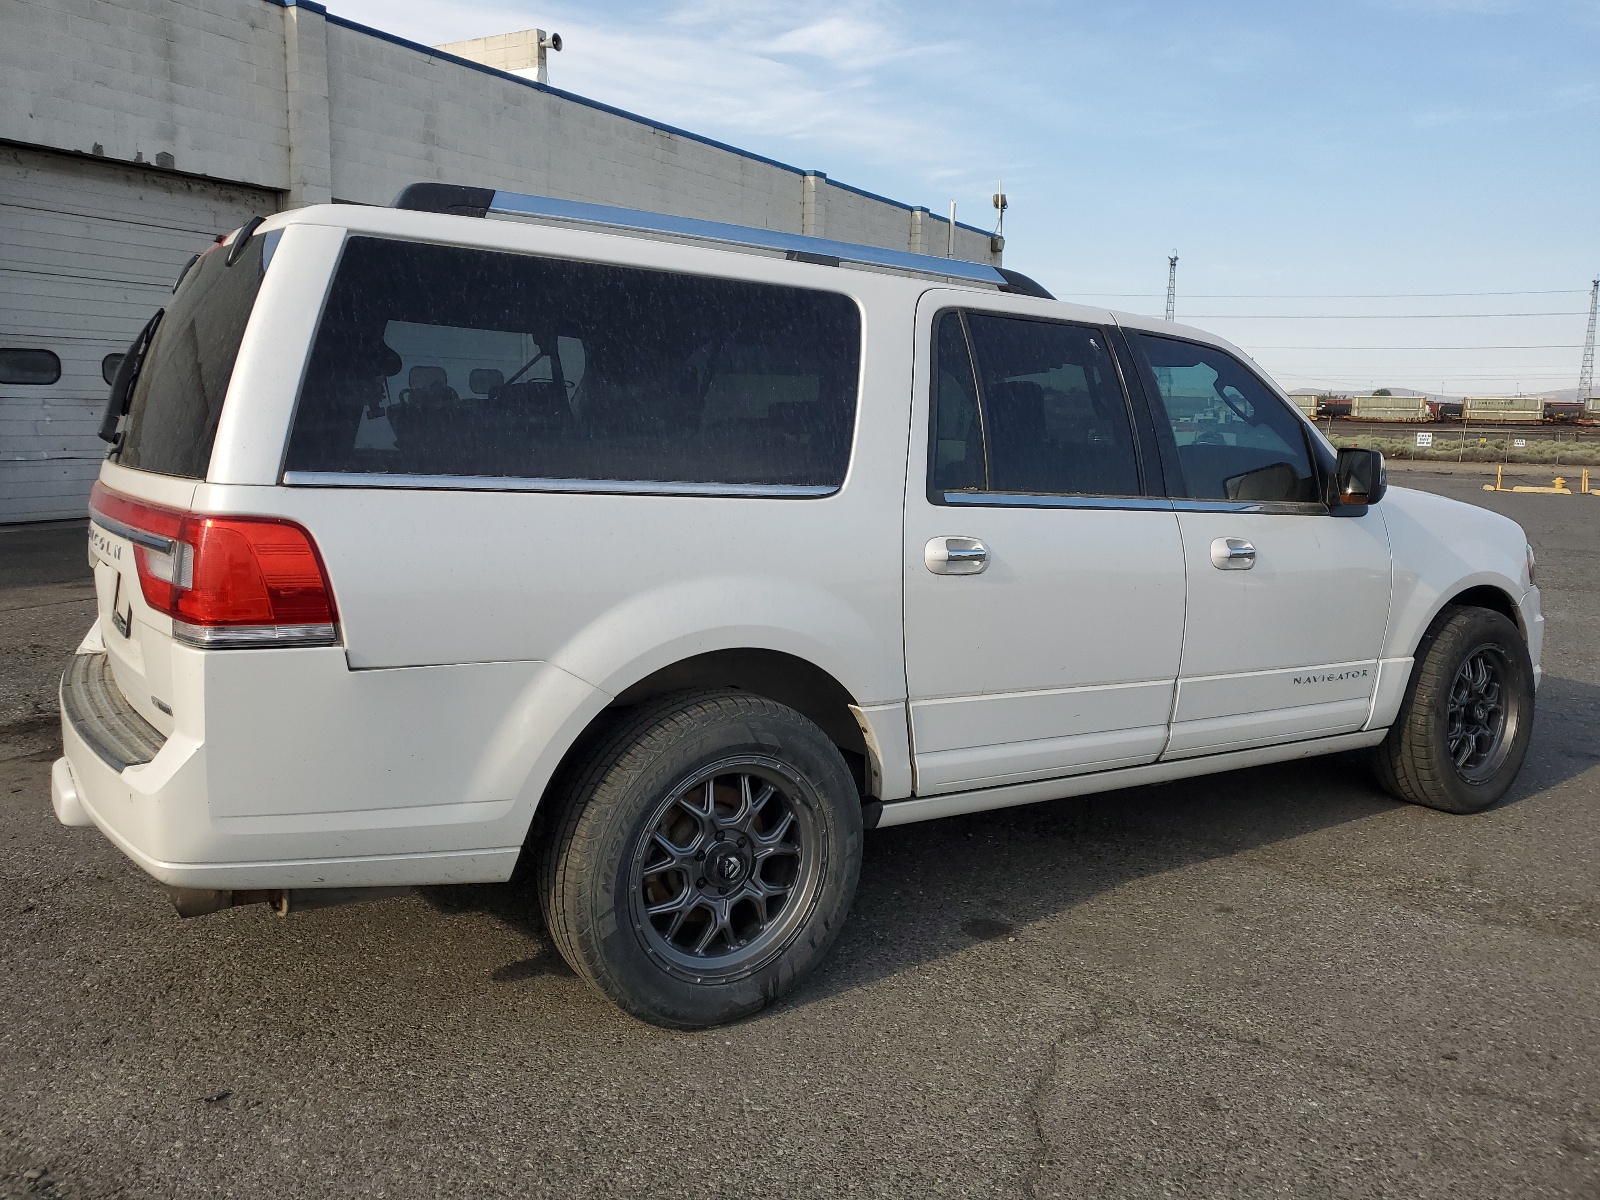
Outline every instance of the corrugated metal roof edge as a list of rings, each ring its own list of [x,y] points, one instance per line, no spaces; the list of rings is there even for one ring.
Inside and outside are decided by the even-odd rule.
[[[681,137],[801,176],[825,173],[810,171],[592,99],[510,73],[329,13],[325,5],[313,0],[262,0],[279,7],[301,7],[318,13],[331,23],[414,51],[540,91],[667,133]],[[829,184],[869,199],[911,212],[923,206],[915,206],[828,178]],[[988,237],[991,231],[958,221],[956,227]],[[949,220],[924,208],[936,220]]]

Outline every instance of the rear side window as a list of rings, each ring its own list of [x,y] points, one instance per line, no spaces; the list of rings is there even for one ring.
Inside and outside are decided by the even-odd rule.
[[[1209,346],[1133,331],[1131,337],[1145,358],[1170,425],[1183,478],[1181,490],[1169,479],[1169,491],[1189,498],[1257,502],[1316,503],[1319,499],[1319,489],[1302,421],[1253,374],[1229,354]]]
[[[1095,327],[969,311],[943,313],[937,322],[931,479],[935,503],[942,492],[971,491],[1033,495],[1134,496],[1141,493],[1141,479],[1127,400],[1103,331]]]
[[[748,485],[830,491],[842,484],[848,463],[857,401],[861,317],[854,302],[842,295],[772,285],[355,236],[346,245],[303,384],[286,464],[288,471],[556,480]]]
[[[264,245],[277,239],[276,233],[253,236],[231,268],[225,265],[226,248],[216,246],[204,254],[185,277],[158,325],[142,364],[131,396],[125,433],[115,457],[123,466],[185,478],[204,478],[223,403],[244,332],[262,280]]]

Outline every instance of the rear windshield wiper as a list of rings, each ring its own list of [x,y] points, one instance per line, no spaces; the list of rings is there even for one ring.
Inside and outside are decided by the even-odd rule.
[[[164,314],[164,309],[158,309],[135,338],[119,365],[111,385],[109,400],[97,435],[105,442],[116,444],[119,439],[118,426],[128,411],[132,392],[153,336]]]

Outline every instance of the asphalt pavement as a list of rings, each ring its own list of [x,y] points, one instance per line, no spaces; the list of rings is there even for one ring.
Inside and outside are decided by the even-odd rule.
[[[1524,524],[1536,548],[1549,626],[1533,751],[1510,797],[1487,814],[1460,818],[1388,801],[1353,757],[1331,758],[876,832],[869,836],[858,901],[843,937],[825,966],[776,1008],[732,1028],[670,1034],[628,1019],[567,971],[512,887],[439,888],[367,905],[276,917],[260,906],[182,922],[161,892],[95,831],[59,827],[48,808],[55,677],[92,618],[81,523],[0,531],[0,1196],[106,1197],[490,1196],[747,1197],[829,1196],[1596,1197],[1600,1183],[1600,497],[1483,493],[1480,475],[1396,471],[1394,479],[1504,511]]]

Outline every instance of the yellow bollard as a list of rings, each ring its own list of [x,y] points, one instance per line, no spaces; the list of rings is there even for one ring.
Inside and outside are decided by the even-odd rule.
[[[1503,486],[1503,464],[1497,466],[1497,477],[1494,485],[1483,484],[1483,490],[1493,491],[1497,492],[1506,490]]]

